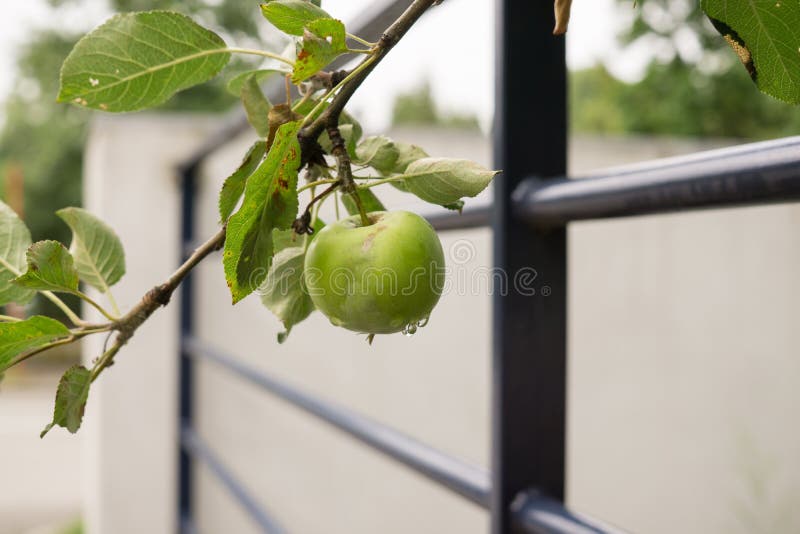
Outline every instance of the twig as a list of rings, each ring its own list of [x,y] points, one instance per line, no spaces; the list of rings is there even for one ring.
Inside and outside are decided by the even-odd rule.
[[[332,153],[337,161],[337,176],[341,184],[342,191],[346,194],[350,194],[360,215],[363,226],[369,226],[370,222],[360,197],[353,178],[350,157],[345,145],[345,142],[337,125],[328,125],[327,132],[332,144]]]
[[[301,130],[299,137],[302,145],[304,139],[312,139],[316,140],[326,127],[332,124],[338,124],[338,117],[352,96],[372,71],[382,60],[395,45],[427,10],[438,2],[434,0],[415,0],[409,7],[384,33],[375,47],[374,52],[357,67],[358,73],[344,83],[325,111],[310,124]]]

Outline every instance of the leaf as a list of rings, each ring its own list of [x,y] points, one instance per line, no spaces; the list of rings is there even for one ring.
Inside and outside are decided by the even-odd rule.
[[[17,278],[14,282],[20,286],[39,291],[55,291],[73,293],[78,292],[79,276],[74,264],[73,258],[68,251],[59,241],[40,241],[32,245],[27,252],[28,269],[23,275]]]
[[[13,283],[14,279],[20,275],[26,268],[26,261],[25,256],[27,248],[31,245],[31,234],[24,223],[11,208],[4,203],[0,201],[0,306],[12,302],[23,304],[27,302],[34,296],[35,292],[21,287]]]
[[[105,223],[87,211],[80,208],[68,207],[55,212],[72,230],[72,242],[70,248],[80,279],[103,293],[107,293],[110,287],[117,283],[125,273],[125,260],[123,247],[116,233]]]
[[[263,93],[255,77],[250,77],[243,84],[240,95],[248,120],[260,137],[267,138],[270,131],[269,116],[269,112],[272,106]]]
[[[30,351],[44,347],[53,342],[70,336],[70,331],[60,322],[45,316],[34,316],[26,320],[17,322],[6,322],[0,323],[0,372],[3,372],[15,363],[16,357]]]
[[[298,36],[303,35],[304,29],[307,25],[315,20],[325,18],[330,18],[329,14],[323,10],[317,5],[301,0],[273,0],[261,5],[261,10],[264,17],[278,29],[288,34]]]
[[[357,192],[361,201],[362,205],[367,213],[379,211],[385,211],[386,209],[382,203],[370,189],[357,189]],[[359,214],[359,211],[352,196],[348,194],[341,195],[341,199],[345,208],[350,215],[355,215]]]
[[[345,27],[341,21],[328,18],[322,18],[309,23],[305,28],[293,71],[292,81],[297,84],[309,78],[324,68],[339,55],[347,51]]]
[[[420,159],[429,157],[425,150],[416,145],[399,142],[393,143],[398,151],[398,157],[393,167],[392,172],[401,174],[405,172],[410,164]]]
[[[85,107],[113,112],[133,111],[162,104],[178,91],[207,81],[220,72],[230,59],[225,42],[216,34],[200,26],[184,15],[166,11],[142,12],[118,14],[79,40],[64,62],[61,72],[61,88],[57,99],[61,102],[72,102]]]
[[[288,72],[276,69],[260,69],[243,72],[230,79],[226,87],[227,91],[234,96],[239,97],[241,94],[242,87],[248,79],[253,78],[260,83],[266,79],[276,74],[286,75]]]
[[[249,148],[243,160],[238,167],[225,181],[220,192],[219,203],[220,222],[225,222],[234,210],[245,188],[245,184],[247,179],[255,170],[261,162],[266,152],[266,145],[264,140],[258,140]]]
[[[40,435],[41,439],[56,425],[66,428],[71,433],[76,433],[81,425],[91,383],[91,372],[83,366],[75,365],[65,372],[59,383],[56,395],[53,421],[45,427]]]
[[[447,158],[423,158],[411,163],[403,175],[403,181],[409,192],[428,202],[445,206],[455,203],[463,197],[474,197],[486,188],[498,171],[489,170],[471,161]]]
[[[556,20],[553,32],[554,35],[561,35],[567,32],[570,15],[572,0],[555,0],[554,4],[555,20]]]
[[[281,126],[277,132],[274,143],[267,156],[247,181],[242,206],[229,220],[223,256],[224,270],[234,304],[248,295],[263,283],[271,263],[274,246],[272,233],[274,229],[289,229],[296,216],[298,207],[297,182],[300,159],[300,149],[297,137],[300,122],[291,122]]]
[[[760,90],[778,99],[795,104],[800,103],[800,3],[770,0],[702,0],[701,7],[737,53],[747,67],[752,62],[751,74]]]
[[[293,326],[297,324],[309,316],[314,311],[314,305],[305,286],[304,271],[305,249],[301,246],[285,248],[275,254],[269,273],[260,291],[263,304],[279,318],[283,324],[286,331],[278,335],[279,343],[285,341]]]
[[[267,151],[271,148],[275,138],[275,136],[280,126],[300,119],[300,116],[292,110],[290,106],[285,103],[275,105],[271,108],[268,115],[269,125],[269,133],[267,139]]]
[[[370,136],[361,141],[356,149],[357,163],[367,165],[382,173],[388,174],[392,172],[396,164],[399,157],[399,151],[394,141],[387,137],[383,136]]]

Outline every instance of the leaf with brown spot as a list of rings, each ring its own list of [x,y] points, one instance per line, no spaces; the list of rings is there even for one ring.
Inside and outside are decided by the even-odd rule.
[[[264,282],[271,264],[274,250],[273,229],[289,229],[296,216],[298,208],[297,183],[300,160],[300,147],[297,139],[300,123],[294,120],[279,127],[274,142],[266,158],[247,180],[241,209],[229,218],[223,256],[225,275],[235,304],[251,293]]]

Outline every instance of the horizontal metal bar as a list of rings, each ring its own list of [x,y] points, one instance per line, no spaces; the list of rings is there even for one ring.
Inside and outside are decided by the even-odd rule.
[[[224,485],[260,528],[264,532],[268,534],[282,534],[286,532],[275,519],[271,517],[240,483],[237,479],[222,463],[198,434],[189,426],[184,424],[181,429],[181,445],[187,453],[206,464],[209,469]]]
[[[370,41],[377,41],[385,29],[411,4],[413,0],[383,0],[372,2],[362,10],[358,18],[348,24],[348,31]],[[220,129],[212,133],[178,168],[183,169],[196,167],[202,163],[208,156],[247,130],[249,126],[245,113],[240,109],[226,117]],[[283,77],[270,79],[263,90],[272,102],[285,101],[285,86]],[[341,55],[328,66],[326,70],[335,71],[358,59],[350,55]]]
[[[251,382],[296,407],[349,435],[476,504],[485,508],[489,505],[490,486],[488,472],[461,461],[422,443],[396,430],[333,403],[320,399],[216,350],[194,338],[186,338],[185,343],[187,353],[191,356],[213,362]]]
[[[597,520],[567,510],[562,503],[544,496],[534,490],[530,490],[517,496],[513,503],[511,512],[515,526],[521,531],[534,534],[624,534],[622,530]]]
[[[777,140],[750,144],[650,162],[607,172],[589,178],[540,181],[533,177],[522,182],[514,193],[514,214],[518,219],[539,227],[562,226],[571,221],[671,212],[698,209],[789,202],[800,200],[800,136]]]
[[[441,231],[477,228],[488,226],[490,217],[491,209],[488,205],[476,208],[468,209],[460,213],[454,211],[429,215],[425,217],[434,228]]]

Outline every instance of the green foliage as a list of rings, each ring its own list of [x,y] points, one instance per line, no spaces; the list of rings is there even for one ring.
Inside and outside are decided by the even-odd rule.
[[[573,72],[570,76],[570,127],[572,131],[585,133],[666,135],[696,137],[734,137],[748,139],[765,139],[797,134],[800,130],[800,109],[792,108],[761,93],[754,87],[746,71],[737,64],[732,64],[721,72],[701,70],[676,58],[667,64],[655,62],[651,64],[642,80],[631,84],[618,80],[602,67]]]
[[[71,207],[57,211],[57,215],[72,229],[72,241],[70,250],[75,262],[75,266],[81,279],[99,291],[107,294],[111,286],[117,283],[125,273],[125,260],[123,246],[115,232],[103,221],[83,209]]]
[[[231,94],[237,97],[241,96],[242,86],[252,78],[257,82],[261,83],[268,78],[278,74],[286,74],[286,71],[275,69],[258,69],[254,70],[249,70],[238,74],[229,80],[226,86],[227,91]]]
[[[393,170],[399,157],[399,151],[393,140],[385,136],[380,135],[378,136],[371,136],[364,139],[359,143],[356,149],[356,162],[363,165],[367,165],[382,173],[391,173]]]
[[[748,68],[752,70],[752,76],[760,89],[770,95],[786,102],[796,104],[800,103],[800,5],[796,2],[784,2],[769,0],[701,0],[701,6]]]
[[[52,291],[74,293],[78,292],[79,280],[78,272],[75,267],[73,258],[68,251],[59,241],[40,241],[32,245],[27,252],[27,259],[28,267],[26,272],[14,281],[17,285],[30,289],[40,291]]]
[[[330,15],[313,3],[302,0],[271,0],[266,3],[261,5],[261,10],[264,17],[278,29],[288,34],[299,36],[303,35],[305,27],[310,23],[318,19],[330,18]]]
[[[339,55],[347,51],[345,27],[340,21],[328,18],[321,18],[307,24],[300,46],[293,72],[292,81],[296,84],[306,80],[321,70]]]
[[[488,170],[472,161],[449,158],[423,158],[410,163],[402,176],[403,182],[409,192],[428,202],[453,208],[453,204],[458,202],[464,197],[474,197],[486,188],[499,171]]]
[[[0,374],[16,363],[19,357],[31,351],[40,349],[51,344],[56,341],[69,337],[70,332],[62,323],[48,317],[40,316],[34,316],[26,320],[18,322],[0,322]]]
[[[263,138],[267,138],[270,132],[269,113],[271,108],[271,104],[262,91],[258,82],[256,76],[251,76],[246,79],[241,88],[240,92],[241,100],[247,116],[248,121],[256,131],[259,136]]]
[[[91,371],[82,366],[76,365],[67,370],[60,380],[56,395],[53,421],[44,428],[40,435],[42,438],[56,425],[66,428],[71,433],[76,433],[81,425],[92,379]]]
[[[314,305],[306,289],[303,269],[305,257],[305,247],[289,247],[278,251],[275,255],[267,277],[260,291],[263,304],[281,320],[286,331],[278,334],[278,343],[283,343],[287,338],[293,326],[307,318],[314,311]]]
[[[0,201],[0,306],[11,302],[22,303],[28,302],[32,298],[34,293],[30,290],[13,283],[14,279],[24,271],[26,266],[26,252],[31,243],[31,238],[29,230],[13,210],[5,204]]]
[[[59,101],[76,103],[81,106],[113,112],[132,111],[161,104],[178,91],[206,81],[214,77],[231,59],[225,43],[218,35],[200,26],[187,17],[178,13],[152,11],[116,15],[80,40],[62,65]]]
[[[296,136],[300,126],[298,122],[291,122],[281,126],[278,130],[273,144],[265,159],[247,180],[241,209],[229,218],[223,256],[224,271],[235,304],[256,289],[265,279],[272,260],[274,249],[272,233],[274,229],[289,229],[298,211],[297,182],[300,161],[300,147]]]
[[[220,222],[228,221],[227,220],[233,212],[244,191],[247,178],[256,170],[266,154],[266,143],[262,140],[258,140],[249,148],[243,160],[238,167],[225,181],[221,190],[219,198],[219,204]]]
[[[382,202],[378,198],[370,189],[359,189],[356,193],[359,197],[362,206],[367,213],[381,211],[385,211],[386,209]],[[359,214],[358,208],[352,196],[348,195],[342,195],[342,202],[347,212],[351,215],[355,215]]]

